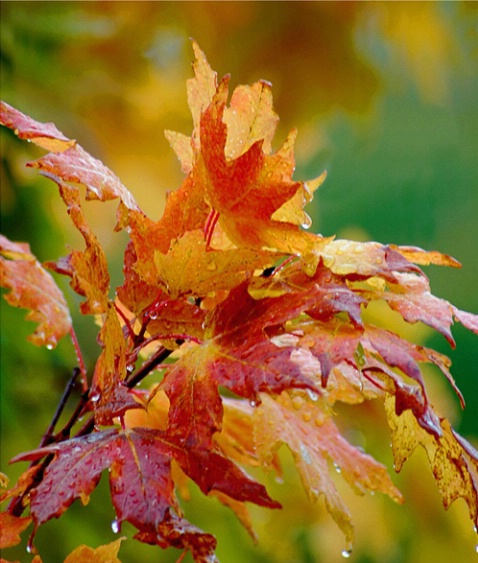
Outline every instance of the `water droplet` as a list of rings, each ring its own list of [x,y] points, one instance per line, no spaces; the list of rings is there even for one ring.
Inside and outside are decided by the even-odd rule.
[[[305,422],[309,422],[310,421],[312,416],[310,412],[304,412],[302,416],[302,417]]]
[[[310,389],[307,389],[307,393],[309,397],[312,401],[317,401],[319,397],[318,393],[315,392]]]
[[[350,557],[352,553],[352,549],[344,549],[341,554],[344,558],[348,558]]]
[[[89,397],[92,402],[98,402],[98,401],[100,398],[100,393],[98,392],[97,392],[90,394],[90,397]]]
[[[129,235],[132,231],[132,227],[128,225],[128,226],[125,227],[125,230]]]
[[[292,404],[295,409],[300,410],[304,403],[302,397],[298,396],[294,396],[292,399]]]
[[[282,476],[277,475],[275,478],[275,482],[279,484],[284,484],[284,480]]]
[[[158,318],[158,314],[157,311],[152,311],[154,312],[151,312],[149,316],[151,320],[156,320]]]
[[[257,402],[254,400],[250,400],[249,403],[251,407],[255,408],[257,406]]]
[[[46,347],[48,350],[52,350],[54,348],[53,344],[49,343],[46,346]]]
[[[134,364],[130,364],[126,366],[126,369],[128,373],[132,373],[134,371],[135,367],[135,365]]]
[[[306,464],[311,465],[312,465],[312,460],[308,451],[306,447],[302,444],[300,446],[301,455]]]
[[[118,520],[114,519],[111,524],[112,531],[117,534],[118,533],[119,533],[121,526]]]
[[[338,464],[334,462],[333,464],[336,471],[336,472],[340,474],[341,472],[341,468]]]

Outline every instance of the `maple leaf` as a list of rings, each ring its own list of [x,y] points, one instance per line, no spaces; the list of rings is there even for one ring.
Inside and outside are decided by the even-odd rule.
[[[206,556],[212,558],[216,542],[213,537],[200,531],[179,516],[180,511],[174,493],[174,486],[171,474],[171,458],[175,459],[186,473],[196,480],[203,490],[216,490],[234,495],[240,500],[248,500],[273,507],[279,505],[269,499],[262,486],[252,481],[231,462],[214,453],[195,460],[194,453],[170,441],[167,433],[143,428],[121,430],[115,428],[73,439],[16,456],[13,461],[35,460],[52,453],[56,456],[46,469],[43,480],[31,493],[30,512],[35,524],[35,531],[39,526],[53,517],[58,517],[79,497],[85,505],[91,493],[97,485],[103,470],[109,467],[110,490],[117,517],[115,525],[119,529],[123,521],[127,520],[139,529],[135,539],[165,547],[172,546],[190,549],[198,561],[207,561]]]
[[[29,117],[2,101],[0,104],[0,122],[14,131],[19,138],[28,140],[47,150],[57,152],[61,152],[75,145],[76,141],[67,138],[59,131],[53,123],[40,123]]]
[[[16,517],[7,512],[2,512],[0,515],[0,548],[2,549],[14,546],[21,542],[20,534],[27,528],[32,521],[32,517]]]
[[[170,459],[171,449],[161,441],[161,437],[145,429],[121,431],[114,428],[67,441],[18,456],[16,460],[38,459],[49,453],[55,453],[55,458],[49,465],[39,486],[35,488],[31,495],[30,511],[35,523],[35,528],[53,517],[58,517],[79,497],[85,504],[90,494],[98,484],[102,471],[110,467],[110,484],[112,499],[116,509],[118,528],[123,520],[127,520],[140,529],[155,531],[171,507],[177,507],[173,492],[173,483],[170,476]]]
[[[65,558],[64,563],[121,563],[120,559],[117,556],[119,549],[124,538],[119,538],[119,539],[106,545],[102,545],[95,549],[84,545],[78,547]]]
[[[122,286],[117,288],[116,292],[118,297],[122,304],[126,306],[134,315],[139,315],[156,300],[158,293],[158,288],[146,282],[140,277],[135,268],[137,261],[137,255],[132,241],[129,241],[126,247],[123,266],[124,282]]]
[[[228,133],[226,124],[223,120],[227,97],[227,80],[223,80],[219,85],[212,102],[202,115],[201,122],[201,151],[197,163],[198,173],[203,177],[205,197],[219,218],[220,225],[234,243],[255,248],[267,247],[290,253],[311,254],[325,243],[321,238],[301,231],[297,225],[272,219],[272,215],[294,196],[302,184],[292,180],[292,173],[294,169],[293,146],[295,134],[291,134],[277,153],[270,155],[264,153],[262,139],[256,140],[245,153],[241,153],[236,159],[228,159],[225,153]]]
[[[114,308],[111,304],[107,311],[105,319],[99,335],[99,343],[104,348],[96,363],[90,391],[90,398],[94,405],[96,423],[105,425],[112,424],[114,418],[122,415],[129,409],[142,407],[135,400],[132,394],[124,384],[127,372],[126,367],[126,347],[118,317]]]
[[[68,182],[85,185],[87,189],[87,199],[97,199],[104,201],[120,197],[124,205],[131,209],[139,209],[132,195],[112,172],[102,163],[87,153],[76,141],[67,138],[50,123],[44,124],[36,121],[5,103],[1,101],[0,112],[0,123],[14,130],[15,134],[51,151],[48,155],[28,165],[57,176]]]
[[[209,444],[213,433],[221,428],[222,406],[217,388],[220,384],[236,394],[255,402],[259,400],[259,392],[279,393],[283,390],[294,387],[317,389],[316,379],[317,366],[312,355],[306,349],[299,351],[294,347],[277,347],[265,334],[266,327],[283,324],[302,310],[307,303],[312,304],[315,296],[304,293],[255,301],[248,293],[246,284],[242,284],[230,292],[226,300],[219,304],[205,320],[205,342],[193,348],[173,365],[166,374],[161,386],[168,396],[172,406],[169,413],[169,428],[174,428],[175,437],[181,435],[181,441],[191,446]],[[186,414],[193,419],[190,427],[185,427],[183,421]]]
[[[302,209],[324,177],[309,186],[292,180],[294,165],[293,148],[296,132],[291,133],[281,149],[276,154],[271,154],[271,144],[278,119],[273,110],[270,84],[261,81],[251,86],[239,86],[232,95],[230,106],[226,107],[228,93],[226,76],[218,85],[216,77],[199,47],[193,43],[197,61],[194,66],[195,78],[188,81],[188,99],[194,122],[193,134],[189,143],[185,136],[168,132],[167,136],[181,161],[183,171],[189,174],[183,186],[188,186],[206,200],[212,209],[211,222],[206,228],[210,237],[218,219],[222,228],[235,244],[257,248],[267,247],[291,253],[312,254],[323,244],[321,237],[304,233],[297,225],[309,223]],[[282,207],[289,202],[289,208]]]
[[[353,530],[350,513],[338,493],[329,472],[328,460],[334,463],[342,475],[355,491],[362,494],[366,491],[380,491],[386,493],[397,502],[402,502],[401,494],[392,483],[385,467],[347,442],[340,434],[331,419],[326,416],[318,404],[313,404],[297,397],[291,400],[288,394],[284,393],[275,400],[267,395],[261,396],[262,404],[254,411],[254,439],[259,457],[267,465],[274,453],[282,444],[286,444],[292,452],[296,466],[305,489],[310,499],[315,500],[323,493],[328,510],[345,535],[347,549],[351,549],[353,542]]]
[[[172,242],[169,252],[165,255],[158,251],[155,252],[154,259],[158,274],[158,282],[173,299],[186,294],[197,296],[204,296],[213,291],[228,289],[235,287],[252,275],[255,269],[263,269],[273,264],[277,259],[277,254],[265,251],[251,249],[209,250],[202,230],[193,230],[187,232],[179,239]]]
[[[48,177],[57,183],[62,198],[67,206],[67,210],[74,224],[85,240],[86,248],[83,252],[74,251],[68,256],[60,259],[56,262],[49,262],[48,266],[59,273],[65,274],[72,278],[71,286],[78,294],[87,297],[86,301],[80,305],[80,309],[83,314],[100,314],[106,311],[108,304],[108,293],[110,280],[107,262],[104,252],[98,240],[87,223],[82,207],[78,188],[70,186],[57,177],[49,174]]]
[[[385,407],[390,428],[392,432],[392,447],[394,458],[395,470],[400,471],[404,463],[419,445],[425,449],[435,479],[446,509],[458,498],[463,498],[468,505],[470,516],[475,526],[478,526],[478,451],[451,428],[450,424],[446,419],[440,418],[439,423],[440,432],[436,434],[429,433],[419,424],[411,411],[399,408],[395,397],[389,395],[385,401]]]
[[[30,309],[26,319],[39,323],[33,335],[28,337],[35,345],[45,345],[52,348],[56,346],[59,340],[71,330],[71,320],[68,307],[62,293],[51,276],[42,266],[31,252],[28,243],[13,243],[0,234],[0,274],[1,286],[12,290],[4,296],[10,305]]]
[[[420,269],[405,258],[396,249],[374,242],[365,243],[346,240],[335,240],[328,243],[320,253],[324,264],[328,268],[335,274],[352,279],[363,279],[377,276],[392,282],[396,281],[395,272],[412,272],[421,273]]]

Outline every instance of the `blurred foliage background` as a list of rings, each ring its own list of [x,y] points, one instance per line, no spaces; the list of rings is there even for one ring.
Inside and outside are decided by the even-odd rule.
[[[232,73],[232,86],[264,78],[272,82],[276,110],[281,118],[276,147],[291,127],[298,126],[296,178],[308,180],[327,168],[329,175],[310,208],[315,231],[347,238],[414,245],[449,253],[463,263],[462,271],[427,268],[434,293],[471,312],[478,312],[478,103],[478,3],[229,2],[1,2],[1,98],[40,121],[51,121],[108,165],[131,191],[151,218],[160,217],[167,191],[178,187],[183,179],[176,158],[163,135],[164,128],[190,133],[192,125],[186,101],[185,81],[191,76],[192,51],[188,37],[195,38],[220,76]],[[337,480],[355,519],[357,542],[350,561],[392,563],[472,561],[476,540],[463,501],[444,512],[423,452],[416,452],[395,480],[406,498],[402,508],[378,496],[357,497]],[[256,546],[226,508],[192,490],[193,500],[184,507],[192,522],[218,536],[218,556],[223,563],[313,563],[342,561],[343,540],[321,502],[310,505],[295,475],[288,452],[282,452],[286,468],[284,484],[263,475],[272,495],[285,505],[281,512],[251,507],[259,538]],[[71,344],[63,341],[54,352],[36,348],[24,340],[34,327],[23,321],[24,311],[10,309],[1,299],[1,356],[2,468],[14,482],[25,465],[7,466],[13,454],[36,447],[75,365]],[[80,237],[72,228],[54,186],[23,165],[43,153],[2,129],[1,210],[2,232],[13,240],[28,241],[41,261],[67,254],[66,245],[83,248]],[[478,441],[477,338],[456,327],[457,351],[422,325],[409,328],[407,335],[452,357],[454,375],[468,402],[462,413],[450,389],[435,372],[426,373],[434,403],[473,444]],[[37,543],[44,562],[60,562],[77,544],[99,545],[115,539],[109,524],[114,517],[105,478],[87,507],[75,504],[60,520],[47,523],[38,533]],[[392,468],[388,431],[381,406],[371,404],[340,412],[345,435]],[[113,288],[121,283],[121,263],[125,237],[112,233],[116,204],[88,203],[89,219],[105,247],[113,275]],[[119,554],[124,562],[175,561],[179,554],[125,540]],[[94,321],[75,315],[75,326],[90,370],[98,356]],[[21,546],[4,554],[13,560],[32,561]],[[65,280],[58,279],[74,311],[78,303]],[[131,538],[133,530],[124,525],[123,532]]]

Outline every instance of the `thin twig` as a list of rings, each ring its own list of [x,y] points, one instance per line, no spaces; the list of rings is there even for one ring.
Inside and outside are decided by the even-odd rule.
[[[172,351],[165,348],[161,347],[133,374],[130,379],[125,382],[126,386],[130,389],[134,388],[137,384],[141,382],[148,374],[169,357]]]
[[[64,409],[74,387],[78,376],[81,372],[80,368],[74,368],[72,375],[64,391],[55,413],[49,426],[42,438],[39,447],[43,447],[53,442],[53,433],[56,425]]]

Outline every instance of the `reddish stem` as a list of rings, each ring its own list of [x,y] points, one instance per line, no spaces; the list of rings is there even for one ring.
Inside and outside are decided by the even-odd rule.
[[[82,388],[82,392],[86,392],[88,389],[87,373],[83,357],[76,334],[74,330],[73,325],[70,329],[70,337],[73,344],[79,366],[79,370],[81,377]]]
[[[123,321],[124,322],[128,332],[129,336],[133,342],[135,342],[136,336],[136,335],[133,329],[129,320],[115,302],[113,304],[115,308],[116,311]]]
[[[293,256],[290,256],[281,264],[276,268],[274,270],[270,276],[271,277],[275,275],[283,269],[289,264],[298,258],[296,255],[291,255]]]
[[[204,233],[207,247],[209,247],[215,227],[219,219],[220,214],[216,210],[212,209],[207,218],[204,229]]]

